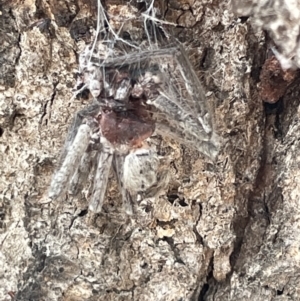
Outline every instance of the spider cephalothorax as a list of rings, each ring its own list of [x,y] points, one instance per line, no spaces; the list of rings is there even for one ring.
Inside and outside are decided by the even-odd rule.
[[[213,128],[211,115],[206,105],[204,94],[197,76],[181,46],[177,44],[173,47],[160,49],[136,51],[132,49],[126,53],[116,46],[112,48],[110,43],[99,41],[92,46],[88,46],[80,58],[79,74],[77,88],[82,87],[78,92],[88,89],[93,97],[93,103],[77,113],[67,139],[63,153],[60,168],[53,179],[50,190],[50,198],[56,198],[68,189],[70,193],[77,194],[84,184],[90,172],[94,170],[94,186],[89,208],[93,211],[100,212],[103,203],[109,174],[112,166],[116,173],[125,208],[128,213],[132,212],[132,199],[138,195],[155,196],[164,188],[168,180],[168,173],[160,168],[160,162],[155,150],[149,147],[145,140],[151,136],[154,131],[163,136],[175,139],[179,142],[196,149],[211,159],[215,158],[219,150],[219,139]]]
[[[105,76],[97,69],[98,81],[105,79],[106,85],[106,90],[101,82],[97,85],[93,82],[97,87],[103,88],[94,92],[96,102],[100,105],[101,109],[98,119],[102,136],[106,138],[116,149],[120,146],[138,147],[142,145],[142,142],[151,136],[155,129],[155,122],[152,117],[150,107],[146,102],[145,89],[139,85],[133,71],[130,72],[113,68],[109,68],[103,72]],[[151,90],[155,91],[154,83]]]
[[[101,129],[102,134],[111,144],[116,146],[121,145],[127,145],[130,147],[136,147],[141,146],[143,141],[150,137],[153,134],[155,127],[154,121],[149,117],[146,110],[142,108],[140,104],[136,103],[136,107],[120,111],[110,109],[106,110],[102,110],[101,119],[99,124]]]

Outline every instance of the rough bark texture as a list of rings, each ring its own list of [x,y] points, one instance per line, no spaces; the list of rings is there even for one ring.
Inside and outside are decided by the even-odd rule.
[[[185,46],[204,86],[208,103],[213,109],[217,132],[224,138],[224,146],[216,163],[209,162],[199,154],[171,140],[162,142],[162,151],[170,161],[171,182],[166,193],[152,204],[137,205],[137,213],[133,218],[125,215],[113,176],[102,214],[94,215],[87,211],[88,199],[84,194],[76,199],[66,196],[63,200],[52,202],[47,198],[47,192],[71,119],[89,100],[71,100],[78,54],[91,39],[90,31],[96,24],[96,1],[88,0],[24,0],[0,2],[0,159],[0,300],[36,301],[45,300],[261,300],[300,300],[300,252],[300,209],[299,140],[299,76],[276,104],[263,104],[258,92],[259,75],[267,54],[266,34],[262,32],[254,17],[248,18],[248,14],[258,12],[250,9],[244,11],[225,0],[185,0],[157,1],[164,20],[181,25],[174,29],[174,34]],[[124,1],[107,0],[105,5],[124,4]],[[295,15],[300,14],[300,5],[296,3],[292,9]],[[247,7],[256,7],[250,0]],[[134,5],[134,1],[129,1],[126,5]]]

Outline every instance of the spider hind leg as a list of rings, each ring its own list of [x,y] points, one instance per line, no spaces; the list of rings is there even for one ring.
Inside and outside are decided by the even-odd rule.
[[[133,203],[136,198],[135,194],[130,193],[124,185],[124,164],[125,156],[120,154],[115,154],[113,161],[113,166],[117,179],[119,190],[121,193],[123,205],[125,211],[128,215],[132,215],[133,213]]]
[[[85,183],[86,183],[91,170],[93,170],[93,166],[95,166],[96,162],[96,157],[94,153],[87,150],[83,155],[80,162],[79,166],[72,178],[71,181],[69,189],[69,193],[74,196],[78,195],[81,191],[83,191]]]
[[[98,159],[98,163],[94,180],[92,196],[91,200],[89,204],[89,209],[94,212],[97,213],[101,212],[102,207],[104,202],[109,175],[111,169],[114,151],[111,147],[107,145],[103,145],[103,151],[99,154]]]
[[[83,124],[79,126],[79,127],[76,135],[74,139],[72,144],[69,146],[68,151],[63,162],[61,167],[58,171],[54,176],[52,180],[49,192],[49,196],[51,199],[55,199],[61,195],[62,193],[66,191],[69,182],[72,176],[76,170],[83,155],[88,147],[90,141],[91,129],[88,124]]]

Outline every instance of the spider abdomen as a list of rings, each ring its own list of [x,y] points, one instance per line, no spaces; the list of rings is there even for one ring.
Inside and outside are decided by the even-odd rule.
[[[138,149],[133,151],[127,155],[124,161],[124,172],[123,176],[124,186],[130,191],[135,193],[138,192],[144,192],[157,183],[157,172],[159,161],[157,154],[153,150],[149,149]]]

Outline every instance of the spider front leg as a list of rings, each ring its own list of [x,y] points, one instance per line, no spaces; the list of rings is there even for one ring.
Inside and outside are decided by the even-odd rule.
[[[171,126],[171,124],[167,124],[160,122],[157,125],[157,132],[160,136],[171,138],[175,140],[184,145],[190,146],[202,153],[210,159],[215,160],[219,152],[219,146],[218,137],[215,138],[213,133],[209,141],[204,141],[199,138],[192,135],[188,132],[179,130],[176,126]]]
[[[192,112],[188,112],[178,105],[176,99],[178,97],[174,92],[170,95],[163,93],[160,94],[162,95],[158,95],[154,100],[148,100],[147,103],[156,107],[160,112],[164,113],[164,116],[173,124],[175,120],[179,129],[180,127],[182,132],[186,132],[190,134],[190,136],[195,136],[194,140],[198,139],[202,141],[209,141],[211,136],[206,131],[197,120],[196,117],[192,116]],[[169,98],[172,96],[172,99]]]
[[[204,91],[197,76],[182,47],[178,44],[178,51],[174,53],[172,68],[168,66],[160,69],[160,73],[157,74],[149,72],[140,78],[139,83],[146,93],[148,104],[155,108],[152,113],[155,118],[158,131],[165,136],[170,136],[176,139],[181,143],[191,146],[214,161],[220,149],[220,139],[214,130],[212,115],[207,105],[205,97]]]
[[[189,60],[187,55],[183,48],[183,46],[179,44],[179,50],[175,55],[182,78],[183,77],[186,88],[192,98],[194,105],[198,112],[198,119],[206,133],[212,133],[213,131],[212,115],[208,108],[207,103],[205,96],[204,90],[196,73],[190,61]]]
[[[186,144],[192,147],[202,153],[210,159],[214,160],[218,154],[220,145],[218,136],[213,132],[208,133],[201,123],[193,116],[194,112],[188,112],[184,110],[177,104],[176,95],[173,94],[173,102],[169,97],[160,95],[152,100],[148,100],[147,103],[155,107],[158,111],[152,113],[156,119],[156,131],[163,136],[172,138],[185,145]]]

